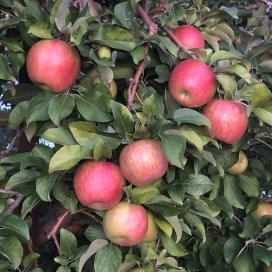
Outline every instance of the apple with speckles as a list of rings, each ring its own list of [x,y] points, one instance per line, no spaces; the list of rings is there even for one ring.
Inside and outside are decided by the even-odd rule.
[[[41,40],[35,43],[30,49],[27,56],[26,62],[27,72],[29,77],[33,83],[37,85],[44,90],[56,93],[62,93],[68,90],[74,83],[78,76],[80,72],[80,68],[81,64],[80,57],[76,49],[66,42],[58,39],[53,39],[51,40]]]
[[[122,174],[119,166],[113,163],[104,161],[93,161],[89,160],[84,162],[80,165],[76,171],[74,178],[74,187],[76,195],[80,203],[85,206],[93,209],[102,210],[106,210],[111,208],[117,204],[121,199],[123,195],[123,188],[125,184],[125,179]]]
[[[188,59],[179,63],[173,70],[170,75],[168,84],[170,93],[173,98],[184,107],[193,108],[197,108],[202,106],[208,103],[214,96],[216,91],[217,85],[216,76],[212,69],[208,65],[203,62],[199,60],[192,59]]]
[[[238,102],[228,100],[218,99],[212,99],[205,107],[203,113],[211,122],[211,127],[209,130],[210,137],[211,136],[217,140],[230,144],[232,144],[238,141],[242,138],[246,131],[248,126],[249,119],[246,112],[246,106]]]

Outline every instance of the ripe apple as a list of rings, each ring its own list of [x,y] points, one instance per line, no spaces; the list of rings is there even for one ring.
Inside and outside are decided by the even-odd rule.
[[[227,173],[232,174],[241,174],[247,169],[248,165],[248,161],[247,157],[243,151],[241,150],[240,149],[238,161],[236,163],[226,170]]]
[[[74,179],[74,187],[76,195],[81,204],[90,208],[100,210],[106,210],[111,208],[118,203],[121,199],[123,195],[123,188],[125,184],[125,180],[120,170],[119,166],[113,163],[104,161],[93,161],[89,160],[82,163],[78,168],[75,174]]]
[[[190,49],[199,48],[204,48],[205,46],[205,40],[201,32],[195,27],[191,25],[183,25],[176,28],[172,31],[183,47]]]
[[[208,65],[201,61],[192,59],[188,59],[179,63],[173,70],[170,75],[169,82],[169,89],[170,93],[176,101],[180,103],[183,107],[195,108],[203,106],[211,100],[215,94],[217,85],[216,76],[212,69]]]
[[[109,240],[118,245],[123,246],[133,246],[139,244],[143,239],[147,231],[148,227],[148,218],[146,210],[141,205],[137,204],[133,204],[126,202],[120,202],[105,213],[103,220],[103,226],[105,233]]]
[[[257,211],[256,209],[255,213],[257,216],[257,217],[261,218],[263,216],[272,216],[272,203],[265,202],[261,202],[258,204]]]
[[[111,53],[111,49],[108,47],[103,46],[99,48],[98,53],[99,58],[101,59],[103,58],[110,59],[112,55]]]
[[[168,162],[163,152],[161,144],[159,140],[149,139],[145,139],[141,140],[138,140],[128,145],[123,148],[120,154],[119,160],[119,164],[122,172],[125,178],[131,183],[137,186],[147,185],[160,178],[165,174],[168,168]]]
[[[246,131],[248,126],[249,119],[246,113],[246,108],[243,104],[236,102],[227,100],[217,99],[213,99],[206,105],[203,112],[205,116],[209,119],[211,123],[211,127],[209,130],[209,134],[214,138],[223,142],[231,144],[240,140]]]
[[[154,217],[152,213],[148,211],[147,213],[148,217],[148,228],[146,233],[142,241],[140,242],[150,242],[156,240],[158,235],[158,228],[156,223],[154,219]]]
[[[61,93],[66,91],[72,86],[80,72],[80,57],[77,51],[68,43],[64,41],[56,39],[50,40],[41,40],[34,44],[29,51],[27,56],[26,63],[27,71],[30,79],[34,83],[41,87],[43,90],[57,93]]]

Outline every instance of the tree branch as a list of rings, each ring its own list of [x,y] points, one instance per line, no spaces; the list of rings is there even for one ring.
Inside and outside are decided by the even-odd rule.
[[[10,194],[17,197],[16,198],[13,202],[11,202],[9,206],[5,212],[6,215],[12,214],[14,211],[20,204],[23,199],[23,195],[17,192],[9,190],[1,189],[0,188],[0,193],[6,194]]]

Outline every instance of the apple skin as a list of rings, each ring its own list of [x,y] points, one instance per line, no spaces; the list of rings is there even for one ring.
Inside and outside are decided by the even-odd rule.
[[[216,76],[212,69],[208,65],[201,61],[192,59],[188,59],[179,63],[173,70],[170,75],[169,82],[169,91],[173,98],[183,106],[190,108],[195,108],[203,106],[207,103],[214,97],[216,90],[217,85]]]
[[[176,37],[179,41],[182,46],[189,49],[200,48],[204,48],[205,46],[205,40],[202,34],[196,27],[189,25],[183,25],[174,29],[172,32]]]
[[[226,170],[227,173],[236,175],[237,174],[241,174],[247,169],[248,165],[248,160],[246,154],[241,150],[240,149],[238,161],[236,163]]]
[[[143,239],[147,231],[148,227],[148,218],[146,210],[141,205],[137,204],[129,204],[131,203],[121,201],[116,205],[105,213],[103,220],[103,226],[105,233],[109,240],[118,245],[123,246],[133,246],[139,244]]]
[[[263,216],[272,216],[272,204],[267,202],[261,202],[258,204],[257,211],[256,209],[255,213],[257,216],[257,217],[261,218]]]
[[[100,59],[107,58],[105,59],[110,59],[112,55],[111,50],[109,47],[101,46],[103,47],[100,47],[98,51],[98,55]]]
[[[120,170],[119,166],[113,163],[104,161],[91,161],[89,160],[82,163],[78,168],[75,174],[74,179],[74,187],[76,195],[81,204],[87,207],[98,210],[106,210],[111,208],[118,203],[121,199],[123,195],[123,188],[125,184],[125,180]]]
[[[234,143],[240,140],[246,131],[248,126],[249,119],[246,113],[246,107],[240,103],[232,101],[219,99],[212,99],[205,107],[203,113],[211,122],[211,127],[209,130],[209,134],[214,138],[223,142],[230,144]]]
[[[141,241],[142,243],[146,242],[150,242],[156,240],[158,236],[158,228],[156,222],[155,222],[153,214],[151,212],[147,211],[148,219],[148,228],[146,233],[142,241]]]
[[[141,186],[149,184],[158,179],[162,177],[166,172],[168,168],[168,161],[165,156],[163,152],[161,144],[159,140],[149,139],[145,139],[141,140],[138,140],[128,145],[123,148],[120,154],[119,161],[120,169],[126,179],[131,183],[137,186]]]
[[[41,40],[34,44],[29,51],[27,56],[26,63],[27,70],[29,77],[33,83],[39,85],[43,90],[57,93],[61,93],[66,91],[72,86],[79,74],[81,64],[79,55],[75,48],[74,48],[68,43],[64,41],[56,39],[50,40]]]

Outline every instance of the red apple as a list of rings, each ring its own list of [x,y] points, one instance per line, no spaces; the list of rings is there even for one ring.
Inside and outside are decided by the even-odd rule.
[[[272,203],[264,202],[260,202],[257,207],[257,211],[256,209],[255,213],[257,216],[257,217],[261,218],[263,216],[272,216]]]
[[[119,166],[113,163],[104,161],[85,161],[80,165],[75,174],[74,179],[74,187],[76,195],[81,204],[90,208],[100,210],[106,210],[111,208],[118,203],[121,199],[123,195],[123,188],[125,184],[125,180],[120,170]]]
[[[120,202],[105,213],[103,220],[103,226],[105,233],[109,240],[118,245],[123,246],[132,246],[136,245],[140,243],[144,237],[147,231],[148,225],[148,218],[146,210],[142,206],[138,204],[132,204],[125,202]]]
[[[212,69],[206,64],[201,61],[192,59],[188,59],[179,63],[173,70],[170,75],[169,82],[169,90],[174,99],[179,102],[182,106],[191,108],[195,108],[203,106],[211,100],[215,94],[217,84],[216,80],[216,76]]]
[[[142,139],[144,140],[139,140],[125,146],[121,152],[119,160],[120,167],[123,174],[128,181],[133,184],[137,186],[147,185],[160,178],[165,174],[168,168],[168,162],[164,154],[159,140],[149,139]]]
[[[68,88],[71,87],[79,74],[80,70],[80,57],[77,51],[68,43],[64,41],[56,39],[50,40],[41,40],[34,44],[29,51],[26,61],[27,71],[30,79],[34,83],[41,87],[43,90],[58,93],[66,92]]]
[[[204,48],[205,46],[205,42],[204,38],[202,34],[196,27],[189,25],[183,25],[176,28],[172,31],[183,47],[190,49],[199,48]]]
[[[246,113],[246,108],[243,104],[236,102],[227,100],[217,99],[213,99],[206,105],[203,112],[205,116],[209,119],[211,123],[211,127],[209,130],[209,134],[214,138],[223,142],[231,144],[236,142],[240,140],[246,131],[248,126],[249,119]]]

